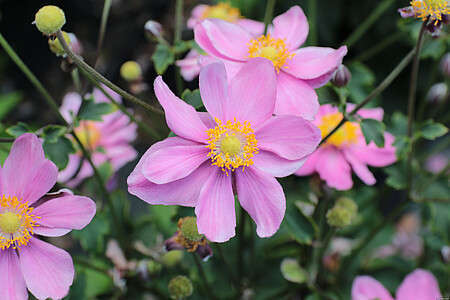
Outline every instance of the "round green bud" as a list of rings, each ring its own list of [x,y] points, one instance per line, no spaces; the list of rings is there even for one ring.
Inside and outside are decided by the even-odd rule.
[[[137,62],[133,61],[127,61],[121,66],[120,71],[121,76],[127,81],[134,81],[138,79],[142,76],[142,71],[140,66]]]
[[[193,291],[193,287],[192,283],[189,278],[185,276],[180,275],[171,279],[168,285],[169,294],[172,299],[183,299],[192,295]]]
[[[152,275],[158,274],[161,270],[162,269],[162,265],[159,263],[153,260],[151,260],[147,262],[147,271]]]
[[[204,237],[198,233],[197,222],[196,217],[186,217],[181,219],[181,223],[180,230],[181,233],[187,240],[197,242],[199,241]]]
[[[357,214],[357,206],[355,202],[351,199],[347,198],[339,198],[333,208],[328,211],[326,215],[329,225],[337,227],[344,227],[350,225],[354,220]]]
[[[183,251],[181,250],[173,250],[166,253],[162,256],[162,262],[165,266],[169,267],[173,267],[179,263],[183,257]]]
[[[62,27],[66,22],[65,14],[59,7],[51,5],[42,7],[36,14],[35,17],[35,23],[39,31],[47,35],[51,35],[55,33],[62,28]]]
[[[58,56],[63,56],[65,55],[65,51],[62,46],[58,39],[55,39],[49,38],[48,42],[50,50]],[[62,32],[63,36],[66,43],[70,46],[71,40],[69,34],[63,31]]]

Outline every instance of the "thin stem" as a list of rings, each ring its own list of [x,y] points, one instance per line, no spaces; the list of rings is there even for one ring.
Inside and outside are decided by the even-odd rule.
[[[79,73],[78,69],[75,69],[71,71],[71,76],[76,90],[80,95],[81,93],[81,84],[80,80]]]
[[[164,114],[163,111],[150,105],[147,103],[129,93],[123,90],[104,77],[80,58],[78,55],[74,54],[68,46],[62,35],[60,29],[56,34],[58,39],[66,53],[69,57],[78,67],[91,75],[96,80],[104,84],[123,97],[123,98],[143,107],[148,110],[155,113],[160,114]]]
[[[182,38],[183,18],[183,9],[184,1],[182,0],[176,0],[175,9],[175,22],[174,41],[174,45],[176,45],[181,42]],[[183,81],[180,74],[179,70],[177,69],[175,73],[175,79],[178,96],[179,94],[180,96],[183,91],[184,87],[183,86]],[[178,58],[179,54],[176,54],[176,59]]]
[[[366,18],[365,19],[362,23],[358,25],[356,29],[343,43],[349,47],[351,46],[361,38],[366,32],[381,16],[394,2],[394,0],[384,0],[381,2],[379,2],[378,6],[374,9],[370,16]]]
[[[317,27],[317,1],[319,0],[308,0],[308,10],[309,16],[308,14],[309,26],[309,44],[314,45],[316,45],[318,37],[317,32],[318,32]]]
[[[246,214],[244,209],[240,206],[240,213],[238,233],[238,267],[238,280],[241,285],[242,285],[242,281],[244,276],[243,256],[244,252],[245,232]]]
[[[196,253],[192,253],[194,260],[194,261],[199,272],[200,277],[202,281],[203,285],[207,295],[209,296],[207,297],[211,299],[215,299],[217,298],[213,295],[212,290],[209,284],[206,274],[204,270],[201,262]]]
[[[215,243],[213,246],[215,250],[216,254],[217,252],[219,256],[222,261],[225,268],[233,285],[236,287],[240,286],[239,285],[239,281],[236,278],[229,264],[226,259],[221,246],[220,243]]]
[[[264,34],[268,33],[267,32],[268,27],[271,22],[273,17],[273,13],[276,1],[277,0],[267,0],[266,8],[265,10],[264,23],[265,27]]]
[[[99,59],[100,57],[105,35],[108,17],[111,8],[112,0],[105,0],[103,9],[102,14],[101,22],[99,30],[99,36],[97,46],[97,53],[96,60],[94,65],[95,69],[98,65]]]

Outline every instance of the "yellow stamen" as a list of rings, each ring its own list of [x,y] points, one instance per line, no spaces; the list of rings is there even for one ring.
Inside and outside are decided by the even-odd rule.
[[[248,58],[263,57],[267,59],[271,60],[278,74],[281,68],[287,68],[286,64],[287,60],[292,58],[296,54],[290,52],[287,48],[285,43],[283,39],[276,39],[271,37],[270,34],[260,36],[256,39],[251,40],[249,44],[249,53]]]
[[[239,9],[233,7],[228,3],[221,3],[212,6],[208,6],[204,11],[201,18],[204,19],[211,18],[220,19],[233,23],[237,21],[241,17]]]
[[[442,19],[442,15],[450,14],[450,10],[448,1],[440,0],[414,0],[410,3],[414,10],[416,17],[422,19],[423,22],[428,18],[435,21],[436,26]]]
[[[95,123],[91,121],[81,121],[79,126],[74,130],[80,141],[84,147],[93,150],[95,150],[98,145],[101,135],[100,131],[97,127]]]
[[[336,132],[327,139],[326,144],[333,145],[337,147],[344,145],[348,145],[356,143],[358,140],[358,136],[360,132],[360,124],[353,122],[345,122]],[[343,113],[337,112],[330,114],[326,115],[321,118],[321,122],[318,126],[321,132],[322,138],[328,135],[339,123],[343,118]]]
[[[39,217],[32,214],[33,208],[30,208],[27,203],[20,202],[17,197],[6,197],[4,194],[0,199],[0,249],[3,250],[7,249],[12,246],[14,249],[18,249],[22,246],[27,245],[34,231],[34,227],[40,226],[35,221],[41,217]]]
[[[220,119],[215,119],[217,125],[215,128],[207,130],[208,137],[208,145],[206,146],[210,151],[207,156],[211,158],[212,164],[219,167],[228,174],[228,170],[233,171],[242,165],[243,169],[253,164],[253,156],[258,153],[257,141],[253,131],[248,120],[242,123],[238,121],[227,121],[224,125]]]

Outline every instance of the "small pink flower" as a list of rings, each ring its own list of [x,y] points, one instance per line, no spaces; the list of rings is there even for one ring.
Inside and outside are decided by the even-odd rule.
[[[425,169],[430,172],[436,174],[437,174],[444,170],[447,166],[449,162],[449,160],[448,155],[439,153],[441,154],[436,154],[431,156],[426,160],[425,165]]]
[[[136,150],[129,144],[136,138],[137,132],[137,128],[136,124],[130,122],[129,117],[124,114],[120,111],[118,111],[103,116],[102,122],[94,121],[80,121],[80,125],[74,129],[81,142],[91,153],[93,162],[97,166],[109,161],[115,171],[136,158],[137,154]],[[93,175],[92,168],[86,160],[82,161],[82,155],[80,151],[69,156],[69,161],[67,167],[59,173],[58,182],[65,182],[68,186],[73,187],[77,186],[82,180]],[[73,116],[77,114],[81,104],[82,100],[80,95],[76,93],[69,93],[64,98],[60,111],[67,122],[71,123]],[[93,96],[96,102],[110,102],[99,89],[94,89]],[[120,96],[108,88],[104,88],[117,102],[121,102]],[[78,174],[73,178],[81,164],[82,164]]]
[[[191,81],[196,78],[199,74],[202,67],[211,63],[219,61],[218,60],[206,54],[200,54],[197,50],[193,49],[186,55],[185,59],[177,60],[175,64],[180,68],[180,72],[183,78],[187,81]]]
[[[438,284],[434,276],[428,271],[420,269],[416,269],[415,271],[409,274],[398,288],[396,292],[396,300],[432,300],[441,299],[441,295]],[[382,284],[375,279],[369,276],[357,276],[353,282],[352,289],[352,300],[371,300],[375,299],[384,300],[392,300],[394,299]]]
[[[373,185],[376,181],[373,175],[369,170],[367,165],[379,167],[383,167],[391,164],[396,161],[395,148],[393,147],[394,137],[386,131],[384,135],[385,143],[384,147],[378,147],[372,142],[367,145],[364,137],[358,123],[354,122],[346,122],[341,128],[330,137],[324,145],[319,148],[310,156],[306,162],[295,174],[301,176],[309,175],[316,172],[320,175],[321,179],[325,180],[328,186],[341,190],[346,190],[351,188],[353,184],[352,179],[351,168],[360,177],[363,182],[369,185]],[[314,122],[320,129],[324,138],[342,120],[343,116],[336,107],[327,104],[321,106]],[[383,118],[383,110],[380,108],[372,109],[360,109],[357,114],[359,117],[375,119],[381,121]],[[347,110],[349,111],[355,106],[351,104],[347,104]]]
[[[90,223],[96,211],[95,203],[87,197],[75,196],[68,190],[62,190],[56,193],[46,194],[56,183],[58,170],[54,163],[45,158],[44,152],[40,141],[34,134],[26,133],[17,138],[13,144],[9,155],[0,171],[0,299],[28,299],[27,288],[37,299],[60,299],[67,295],[74,278],[74,266],[70,255],[65,251],[38,239],[37,235],[54,237],[65,235],[73,229],[81,229]]]
[[[232,81],[228,83],[226,71],[222,63],[210,64],[201,70],[199,82],[201,96],[208,113],[196,112],[194,108],[175,96],[159,76],[155,81],[154,86],[156,95],[165,112],[168,126],[178,136],[168,138],[151,146],[142,157],[134,170],[128,178],[129,192],[151,204],[178,205],[195,207],[198,231],[212,241],[223,242],[234,236],[236,223],[234,189],[237,194],[240,203],[257,224],[257,234],[261,237],[269,237],[277,231],[284,216],[285,208],[285,196],[282,188],[275,178],[288,176],[301,166],[306,157],[316,148],[320,140],[320,131],[309,122],[297,116],[273,116],[276,93],[276,82],[275,71],[269,61],[260,58],[253,60],[244,66]]]
[[[194,30],[196,41],[205,52],[222,60],[225,64],[228,75],[231,79],[245,63],[256,57],[262,57],[271,61],[277,72],[277,99],[274,114],[297,115],[309,120],[313,119],[318,110],[319,104],[314,88],[318,88],[328,82],[335,71],[341,63],[347,52],[347,48],[343,46],[336,50],[331,48],[313,47],[306,47],[298,49],[306,40],[309,29],[306,17],[299,6],[294,6],[283,14],[275,18],[266,35],[260,36],[250,33],[241,26],[217,19],[208,19],[197,25]]]

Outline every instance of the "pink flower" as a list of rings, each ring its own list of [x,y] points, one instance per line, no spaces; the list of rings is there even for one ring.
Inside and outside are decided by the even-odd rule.
[[[0,278],[0,299],[28,299],[27,288],[37,299],[61,299],[67,294],[74,278],[74,266],[70,255],[65,251],[38,239],[36,235],[49,236],[53,237],[65,235],[73,229],[81,229],[90,223],[96,211],[95,203],[87,197],[75,196],[68,190],[62,190],[56,193],[46,194],[56,183],[58,170],[54,163],[49,160],[45,159],[44,152],[40,141],[34,134],[26,133],[17,138],[13,144],[9,155],[0,171]]]
[[[425,169],[430,172],[436,174],[440,173],[442,171],[447,167],[448,163],[449,160],[448,155],[439,153],[431,156],[426,160],[425,165]]]
[[[341,128],[330,137],[324,145],[319,148],[310,156],[306,162],[295,174],[301,176],[309,175],[316,172],[320,175],[321,179],[325,180],[328,186],[341,190],[346,190],[351,188],[353,184],[352,180],[351,169],[360,177],[363,182],[369,185],[373,185],[376,181],[373,175],[369,170],[367,165],[379,167],[383,167],[396,162],[395,148],[393,147],[394,137],[386,131],[384,135],[385,140],[385,144],[383,148],[378,147],[372,142],[367,146],[359,124],[355,122],[346,122]],[[324,138],[342,120],[343,116],[336,107],[327,104],[321,106],[314,122],[320,129]],[[375,119],[381,121],[383,117],[383,110],[380,108],[372,109],[360,109],[357,114],[359,117]],[[348,104],[347,109],[349,112],[355,105]]]
[[[292,116],[273,116],[276,93],[276,83],[275,72],[270,62],[264,59],[255,59],[245,65],[228,85],[226,70],[221,62],[207,65],[200,73],[200,93],[208,113],[196,112],[194,108],[175,96],[159,76],[155,81],[154,86],[156,95],[166,114],[167,125],[178,136],[168,138],[151,146],[140,160],[135,169],[128,178],[129,192],[151,204],[178,205],[195,207],[198,231],[212,241],[223,242],[234,236],[236,223],[234,189],[241,205],[249,214],[257,224],[257,234],[261,237],[271,236],[277,231],[284,216],[285,208],[285,196],[281,186],[274,177],[288,176],[301,166],[304,160],[317,146],[320,140],[320,132],[315,126],[300,117]]]
[[[191,16],[188,20],[187,24],[188,28],[195,28],[196,25],[200,24],[203,20],[208,19],[219,19],[236,24],[243,27],[246,30],[256,35],[262,34],[264,31],[264,24],[260,22],[249,19],[242,18],[239,9],[233,7],[228,3],[220,3],[216,5],[197,5],[192,11]]]
[[[202,66],[218,61],[215,58],[205,54],[200,54],[197,50],[193,49],[186,55],[185,59],[177,60],[175,64],[180,68],[180,72],[185,81],[191,81],[196,78],[199,74]]]
[[[115,171],[136,158],[137,154],[136,150],[129,144],[136,138],[137,132],[137,128],[136,124],[130,122],[129,117],[124,114],[120,110],[104,116],[102,122],[81,120],[79,125],[75,130],[75,132],[83,144],[91,153],[93,162],[97,166],[109,161]],[[82,161],[81,151],[69,156],[69,162],[66,168],[59,173],[58,182],[65,182],[68,186],[73,187],[77,185],[84,179],[93,175],[92,168],[86,160]],[[69,93],[64,98],[60,111],[64,118],[71,124],[73,116],[77,114],[81,104],[82,100],[81,96],[76,93]],[[110,102],[99,89],[94,89],[93,96],[96,102]],[[121,102],[120,96],[108,88],[104,87],[107,91],[117,102]],[[77,174],[81,162],[82,164],[81,168]]]
[[[428,271],[420,269],[416,269],[415,271],[409,274],[398,288],[396,294],[396,300],[432,300],[441,299],[441,295],[438,284],[434,276]],[[369,276],[357,276],[353,282],[352,289],[352,300],[371,300],[375,299],[384,300],[392,300],[394,299],[382,284],[375,279]]]
[[[275,18],[266,36],[253,35],[240,26],[217,19],[207,19],[195,27],[195,40],[205,52],[224,61],[229,77],[232,78],[245,63],[255,57],[263,57],[270,60],[277,72],[277,98],[274,113],[279,114],[297,115],[309,120],[313,119],[318,110],[319,104],[314,89],[328,82],[334,72],[341,63],[347,52],[347,48],[343,46],[336,50],[331,48],[313,47],[306,47],[298,49],[306,40],[309,28],[305,15],[299,6],[294,6],[285,13]]]

